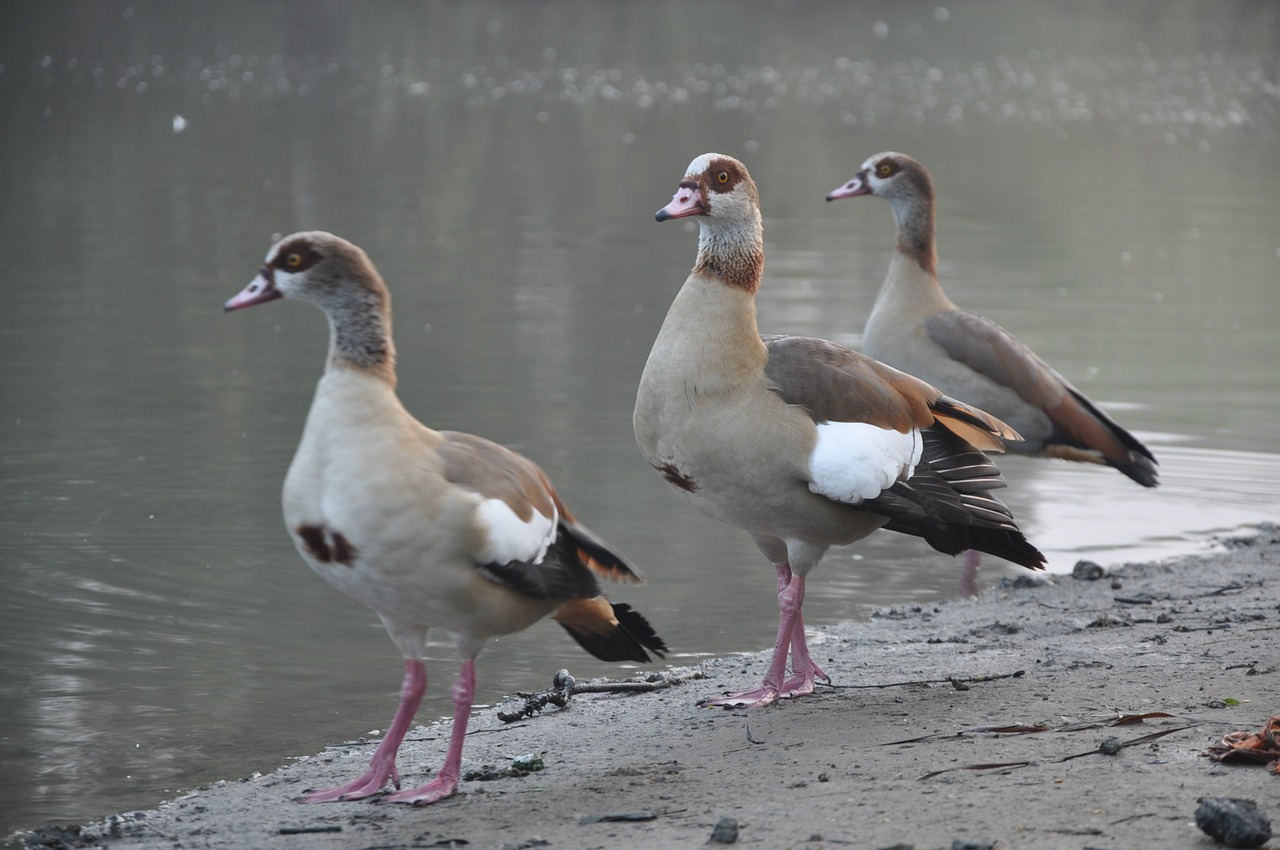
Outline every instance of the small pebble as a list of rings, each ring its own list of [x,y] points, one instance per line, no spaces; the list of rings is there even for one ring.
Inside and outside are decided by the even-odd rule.
[[[1101,753],[1108,755],[1116,755],[1121,751],[1122,747],[1118,737],[1109,737],[1100,742],[1098,749]]]
[[[951,846],[951,850],[993,850],[995,844],[990,842],[961,839],[957,838],[952,841]]]
[[[512,768],[517,771],[528,773],[543,770],[545,765],[540,755],[536,754],[526,754],[517,756],[512,759]]]
[[[997,583],[998,589],[1025,589],[1042,587],[1050,582],[1038,576],[1028,575],[1020,575],[1015,578],[1002,577]]]
[[[1201,797],[1195,813],[1196,824],[1204,832],[1219,841],[1231,847],[1247,848],[1261,846],[1271,838],[1272,833],[1270,820],[1258,810],[1256,803],[1246,799],[1218,797]]]
[[[721,818],[716,824],[709,839],[710,843],[723,844],[731,844],[736,843],[739,835],[739,824],[736,818],[729,816]]]
[[[1104,568],[1097,563],[1085,560],[1081,560],[1076,563],[1072,571],[1072,578],[1079,580],[1094,581],[1103,577],[1105,573]]]

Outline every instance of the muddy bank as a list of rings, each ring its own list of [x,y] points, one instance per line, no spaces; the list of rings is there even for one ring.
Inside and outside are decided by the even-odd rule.
[[[975,599],[881,610],[870,620],[815,631],[810,646],[835,683],[812,696],[751,712],[698,709],[697,698],[758,683],[769,653],[735,656],[666,672],[667,685],[639,693],[577,693],[567,703],[506,724],[491,707],[474,716],[463,768],[475,774],[454,798],[423,810],[363,802],[302,807],[290,800],[305,788],[336,784],[362,771],[376,742],[358,741],[333,746],[268,775],[216,783],[145,811],[118,815],[98,824],[48,828],[24,838],[28,847],[197,848],[533,848],[696,848],[716,839],[753,847],[1108,848],[1217,846],[1194,825],[1197,799],[1206,796],[1249,798],[1280,827],[1280,779],[1261,766],[1223,765],[1202,755],[1209,744],[1232,730],[1256,731],[1280,706],[1280,532],[1267,525],[1255,540],[1228,542],[1219,553],[1172,562],[1116,566],[1095,580],[1058,577],[992,586]],[[411,731],[399,761],[406,783],[419,784],[435,772],[448,738],[446,722]],[[513,759],[538,755],[541,770],[511,770]]]

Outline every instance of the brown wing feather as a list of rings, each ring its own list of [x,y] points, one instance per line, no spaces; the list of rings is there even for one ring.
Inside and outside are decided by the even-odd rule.
[[[487,499],[502,499],[521,520],[527,521],[535,510],[544,516],[559,515],[556,538],[539,564],[516,562],[482,565],[484,573],[493,580],[531,596],[564,599],[594,597],[598,592],[595,576],[632,583],[644,581],[638,571],[587,528],[576,523],[542,469],[524,456],[484,438],[460,432],[440,432],[444,439],[438,450],[447,480],[477,493]]]
[[[996,466],[981,452],[1003,450],[1001,439],[1018,439],[1016,432],[997,418],[942,394],[931,385],[873,359],[821,339],[769,335],[762,337],[770,356],[764,372],[776,392],[789,403],[804,407],[817,422],[839,421],[867,422],[904,432],[918,428],[924,441],[924,456],[912,478],[898,484],[863,505],[864,509],[889,517],[888,529],[924,537],[934,548],[953,554],[970,547],[1037,569],[1045,560],[1017,529],[1007,508],[988,491],[1005,485]]]
[[[535,510],[544,516],[552,516],[558,504],[558,498],[541,469],[533,462],[512,450],[479,436],[460,432],[446,431],[440,433],[444,439],[438,450],[447,480],[471,490],[488,499],[502,499],[521,520],[527,521]]]
[[[942,347],[950,357],[996,383],[1014,390],[1020,397],[1046,414],[1055,428],[1044,445],[1031,446],[1031,450],[1073,456],[1054,448],[1055,444],[1096,452],[1102,457],[1096,460],[1111,465],[1145,486],[1154,486],[1156,482],[1154,456],[1149,449],[1103,412],[1028,347],[990,319],[965,310],[952,310],[930,315],[924,324],[931,339]]]
[[[551,494],[560,516],[560,532],[562,539],[568,539],[575,545],[579,561],[597,575],[617,582],[643,584],[644,577],[619,554],[612,550],[608,544],[588,528],[578,522],[544,476],[544,483]]]
[[[914,428],[928,427],[935,420],[929,406],[942,395],[928,384],[870,358],[826,340],[802,337],[768,335],[763,337],[769,356],[765,369],[766,378],[785,401],[806,408],[817,422],[835,421],[866,422],[906,433]]]
[[[939,424],[982,451],[1003,451],[1002,439],[1020,439],[1019,435],[1002,421],[978,409],[945,396],[928,383],[864,355],[823,339],[772,335],[762,337],[770,356],[764,372],[782,399],[807,409],[816,421],[862,421],[903,432]]]
[[[925,327],[931,339],[946,350],[949,356],[998,384],[1011,388],[1030,404],[1046,409],[1058,404],[1067,391],[1067,382],[1028,347],[999,325],[983,316],[964,310],[950,310],[931,315],[925,321]]]
[[[943,395],[935,403],[932,409],[939,424],[974,447],[986,452],[1001,453],[1005,451],[1004,441],[1017,441],[1022,438],[1015,430],[1002,421],[978,409]]]

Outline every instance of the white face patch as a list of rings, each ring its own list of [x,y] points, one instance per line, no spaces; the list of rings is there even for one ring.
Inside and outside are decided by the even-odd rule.
[[[886,158],[903,159],[905,155],[892,151],[886,151],[874,155],[864,162],[861,170],[867,174],[867,182],[872,187],[873,193],[877,193],[889,178],[882,178],[875,169],[876,165]]]
[[[861,168],[864,170],[868,170],[881,160],[887,157],[891,157],[900,160],[905,158],[905,155],[894,151],[886,151],[875,154],[864,162]]]
[[[685,179],[691,179],[699,176],[703,174],[709,169],[711,161],[718,158],[725,158],[723,155],[715,153],[705,153],[695,158],[690,164],[685,174]]]
[[[276,269],[273,276],[276,288],[285,296],[294,298],[303,297],[304,288],[300,285],[305,273],[292,273],[280,269]]]
[[[476,554],[476,560],[480,563],[504,564],[514,562],[540,563],[557,534],[558,516],[546,517],[535,510],[527,522],[520,519],[507,503],[500,499],[489,499],[481,502],[477,508],[477,515],[486,532],[484,549]]]
[[[829,422],[817,425],[817,441],[809,459],[810,491],[830,499],[855,505],[878,496],[901,478],[911,476],[922,454],[922,441],[917,430],[905,434],[866,423]]]

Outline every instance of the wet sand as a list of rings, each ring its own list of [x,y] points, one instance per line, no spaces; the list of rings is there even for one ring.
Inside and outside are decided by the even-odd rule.
[[[344,742],[265,775],[219,782],[142,811],[117,815],[92,825],[48,827],[23,839],[28,847],[269,848],[690,848],[737,836],[737,845],[767,848],[1109,848],[1218,846],[1194,825],[1200,796],[1251,798],[1280,827],[1280,779],[1259,766],[1221,764],[1203,755],[1208,745],[1230,731],[1255,731],[1280,709],[1280,531],[1268,524],[1255,539],[1228,541],[1208,556],[1109,568],[1099,580],[1031,577],[985,589],[974,599],[883,609],[869,620],[811,631],[811,648],[834,681],[811,696],[752,711],[698,708],[697,699],[758,684],[769,653],[734,656],[653,674],[659,685],[646,692],[577,693],[566,704],[507,723],[490,707],[474,715],[464,757],[464,780],[459,795],[425,809],[362,801],[305,807],[291,800],[306,788],[338,784],[362,771],[377,741]],[[411,731],[398,759],[407,788],[429,779],[443,754],[450,726],[443,721]],[[511,772],[513,758],[539,755],[541,771]],[[512,699],[496,709],[516,711],[522,702]]]

